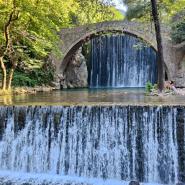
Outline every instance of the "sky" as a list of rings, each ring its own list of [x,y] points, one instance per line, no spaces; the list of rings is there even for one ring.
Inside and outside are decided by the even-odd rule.
[[[121,10],[126,11],[127,9],[125,5],[124,7],[123,0],[113,0],[114,5],[115,3],[116,8]]]

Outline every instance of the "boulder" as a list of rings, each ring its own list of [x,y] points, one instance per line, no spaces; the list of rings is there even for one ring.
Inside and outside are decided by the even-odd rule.
[[[141,184],[137,181],[130,181],[129,185],[139,185]]]
[[[64,78],[61,85],[64,89],[65,87],[69,88],[80,88],[87,87],[88,85],[88,72],[86,63],[86,59],[85,58],[82,54],[82,49],[80,48],[76,53],[72,59],[69,63],[64,73],[63,78]]]

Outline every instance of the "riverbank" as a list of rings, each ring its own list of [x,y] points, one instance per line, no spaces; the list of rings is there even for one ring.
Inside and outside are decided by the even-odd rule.
[[[148,93],[147,91],[146,94],[148,96],[171,96],[176,95],[185,96],[185,88],[177,88],[174,90],[165,89],[162,93],[159,93],[157,89],[152,89],[151,92]]]
[[[48,86],[37,86],[35,87],[29,87],[17,88],[13,89],[13,93],[16,94],[36,94],[38,92],[50,92],[54,90],[58,90],[54,87]]]
[[[36,94],[38,92],[50,92],[54,90],[58,90],[57,88],[49,86],[37,86],[35,87],[19,87],[13,88],[10,90],[0,90],[0,96],[12,95],[27,94]]]

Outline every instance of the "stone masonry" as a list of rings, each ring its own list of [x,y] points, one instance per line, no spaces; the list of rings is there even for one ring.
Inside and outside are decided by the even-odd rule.
[[[151,46],[157,51],[157,45],[155,35],[154,26],[141,23],[122,21],[113,21],[111,22],[105,22],[77,27],[73,28],[67,28],[62,30],[60,34],[61,40],[60,46],[63,54],[61,59],[55,59],[56,68],[58,74],[63,74],[71,58],[77,50],[81,47],[84,42],[86,42],[98,34],[102,34],[108,32],[116,32],[129,34],[140,38],[146,42]],[[168,79],[175,81],[177,86],[185,87],[185,51],[182,47],[178,47],[172,43],[170,36],[170,30],[168,27],[162,26],[162,34],[164,54],[166,71],[167,73]]]

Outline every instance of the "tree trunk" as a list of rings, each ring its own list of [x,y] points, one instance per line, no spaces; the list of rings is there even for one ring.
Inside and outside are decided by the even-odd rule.
[[[0,57],[0,64],[2,71],[2,90],[6,90],[6,81],[7,75],[6,68],[3,61],[3,57]]]
[[[14,70],[15,69],[11,68],[9,74],[7,81],[7,90],[10,90],[11,88],[12,81],[14,72]]]
[[[15,69],[17,65],[17,62],[15,62],[12,66],[10,70],[9,75],[7,81],[7,88],[5,89],[10,90],[11,88],[11,86],[14,73]]]
[[[152,11],[153,19],[155,27],[156,37],[158,53],[158,59],[157,63],[158,73],[158,88],[159,92],[162,92],[164,88],[164,76],[165,78],[164,71],[164,62],[163,49],[162,42],[161,31],[159,17],[158,15],[157,0],[151,0]]]

